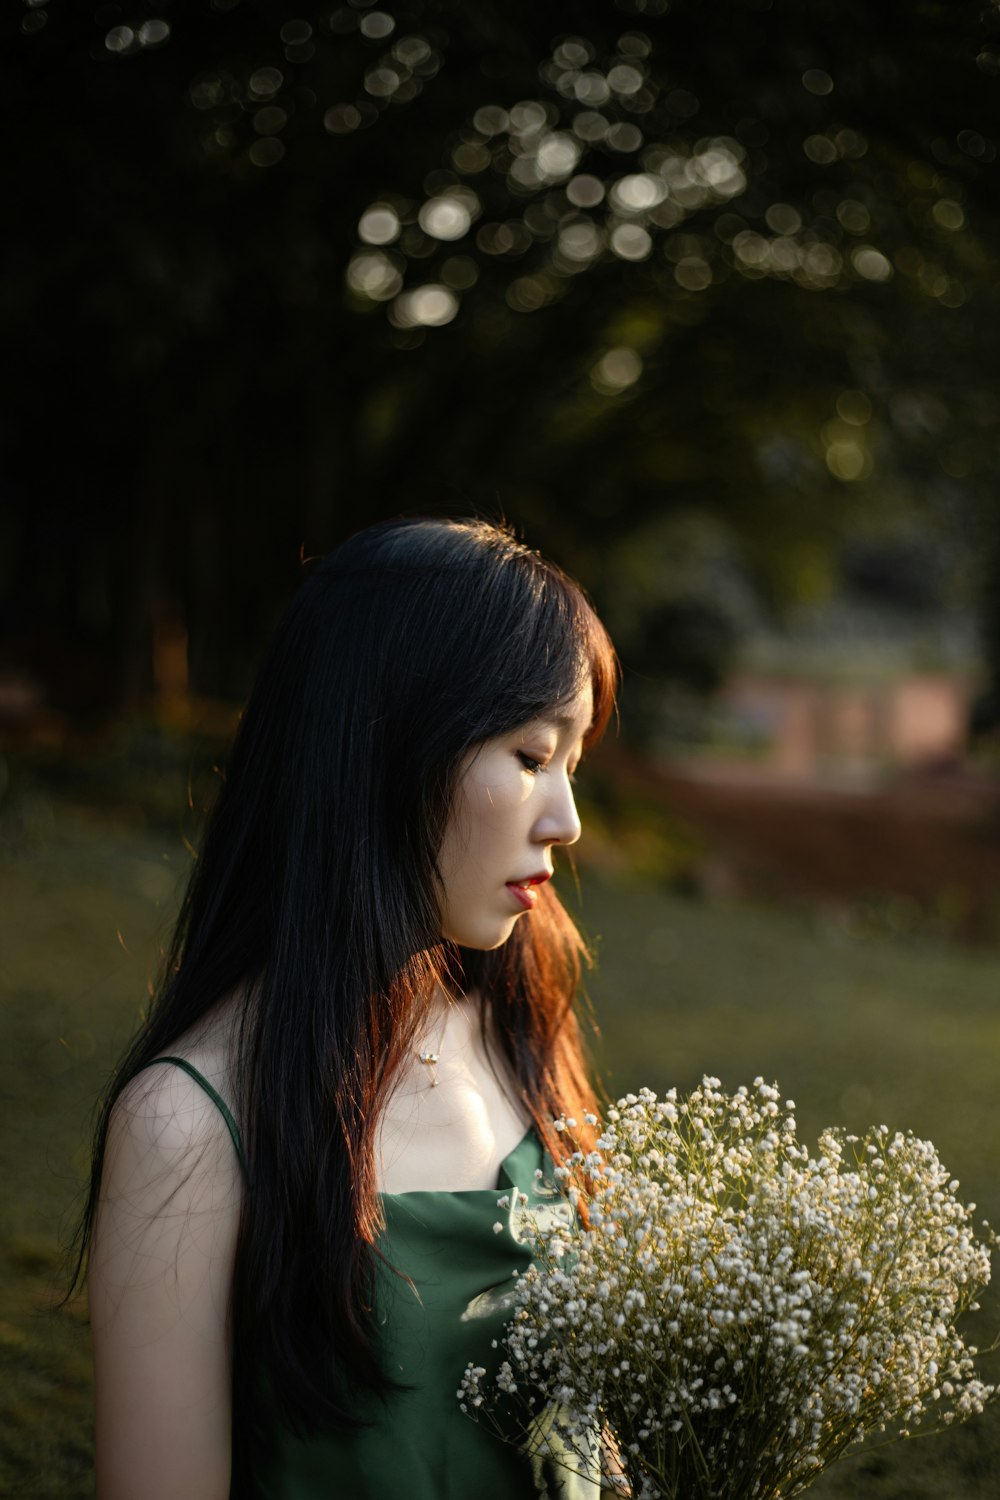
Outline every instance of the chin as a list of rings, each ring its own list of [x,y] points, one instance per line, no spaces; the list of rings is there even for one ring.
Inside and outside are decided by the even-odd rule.
[[[515,916],[501,925],[460,932],[445,932],[445,936],[463,948],[480,951],[492,951],[504,945],[512,934],[516,920]]]

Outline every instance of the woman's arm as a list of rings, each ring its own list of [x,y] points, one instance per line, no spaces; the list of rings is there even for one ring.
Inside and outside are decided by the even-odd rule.
[[[154,1065],[131,1081],[116,1104],[110,1125],[88,1273],[88,1286],[95,1369],[97,1498],[108,1500],[228,1500],[231,1462],[231,1357],[228,1316],[242,1189],[238,1160],[221,1116],[198,1085],[178,1068]]]

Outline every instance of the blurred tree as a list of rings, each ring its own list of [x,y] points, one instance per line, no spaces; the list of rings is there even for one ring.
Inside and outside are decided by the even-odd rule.
[[[951,0],[673,0],[560,0],[538,7],[436,0],[335,4],[301,0],[183,0],[102,4],[85,14],[66,0],[28,0],[2,78],[11,121],[6,192],[16,211],[3,314],[19,355],[5,366],[7,629],[37,643],[39,621],[52,620],[55,639],[117,654],[107,698],[133,701],[149,687],[150,640],[158,612],[177,608],[189,632],[192,687],[238,697],[299,562],[370,519],[402,510],[503,511],[585,578],[608,615],[628,613],[628,557],[671,516],[708,515],[732,538],[741,566],[771,604],[815,597],[830,587],[843,537],[881,534],[915,515],[961,534],[975,555],[1000,528],[992,482],[1000,406],[990,334],[996,305],[998,11]],[[686,633],[662,629],[670,611],[706,621],[716,604],[664,567],[624,629],[636,659],[683,678],[691,672]],[[698,639],[723,651],[731,637],[722,624]]]

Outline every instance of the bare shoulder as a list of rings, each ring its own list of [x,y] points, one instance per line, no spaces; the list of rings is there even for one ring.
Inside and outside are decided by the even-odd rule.
[[[156,1163],[166,1168],[196,1153],[200,1154],[228,1134],[223,1117],[203,1087],[184,1070],[169,1062],[155,1062],[130,1079],[116,1101],[109,1125],[109,1144],[113,1141],[121,1148],[132,1147],[151,1154]]]
[[[135,1229],[169,1212],[237,1216],[241,1200],[240,1165],[224,1119],[204,1090],[184,1071],[170,1064],[155,1064],[132,1079],[116,1101],[109,1124],[102,1177],[101,1202],[117,1214],[127,1213]]]
[[[158,1203],[169,1201],[176,1207],[219,1210],[227,1203],[239,1205],[241,1184],[239,1160],[225,1118],[203,1086],[183,1068],[170,1061],[154,1061],[131,1079],[116,1100],[109,1124],[102,1182],[102,1199],[130,1197],[136,1206],[156,1213]],[[230,1025],[218,1018],[181,1038],[170,1048],[170,1056],[184,1060],[199,1073],[233,1112],[233,1092],[229,1054]]]

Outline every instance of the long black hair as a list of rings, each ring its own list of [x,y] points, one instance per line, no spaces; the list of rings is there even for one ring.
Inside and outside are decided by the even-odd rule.
[[[191,875],[147,1020],[121,1064],[100,1110],[90,1193],[81,1228],[79,1279],[93,1228],[110,1114],[126,1083],[229,995],[243,996],[232,1040],[231,1089],[250,1164],[230,1303],[234,1359],[234,1457],[250,1427],[261,1370],[289,1425],[306,1433],[360,1422],[347,1388],[385,1395],[396,1386],[381,1366],[373,1312],[382,1220],[375,1165],[378,1124],[393,1078],[426,1017],[437,983],[488,995],[498,1039],[542,1139],[558,1161],[565,1151],[551,1121],[563,1108],[581,1113],[596,1102],[575,1008],[584,944],[553,890],[545,885],[530,923],[519,924],[506,944],[487,953],[460,949],[441,938],[437,859],[463,756],[477,743],[511,731],[592,682],[595,708],[584,749],[602,734],[613,708],[618,668],[609,638],[580,587],[501,526],[482,521],[405,518],[367,527],[315,564],[292,599],[263,657]]]

